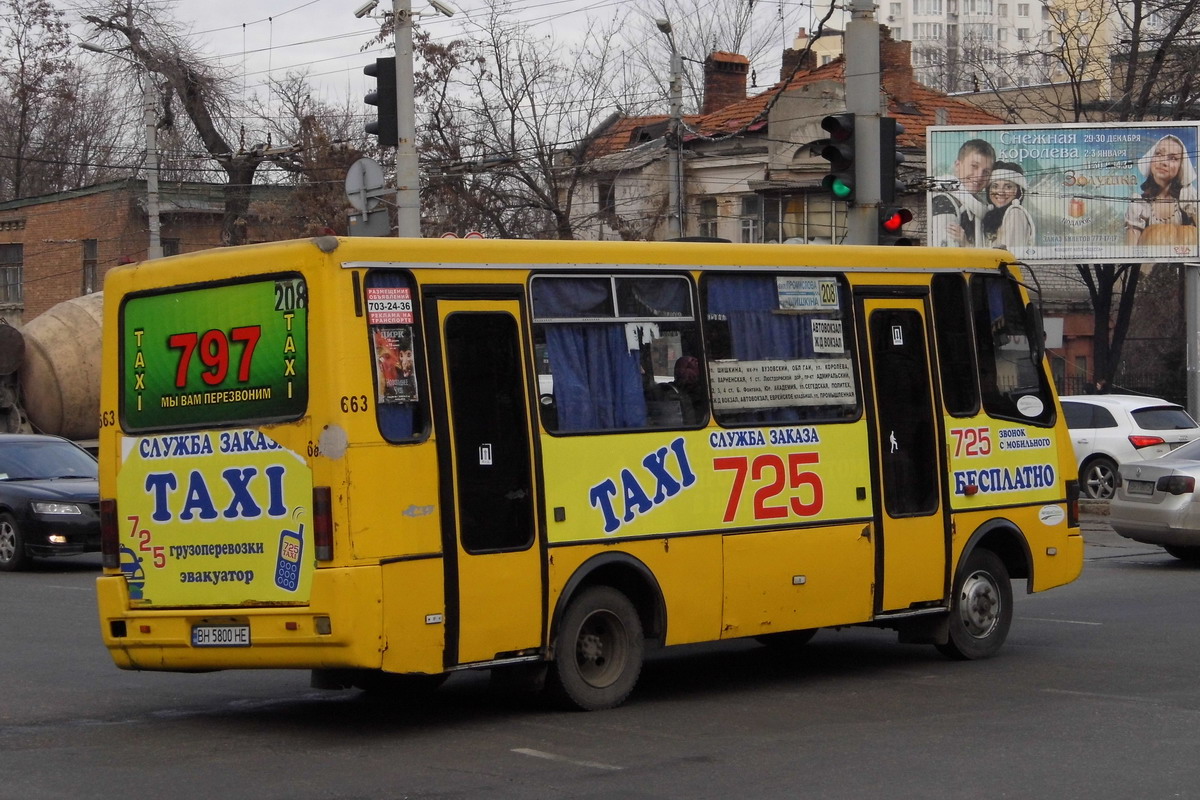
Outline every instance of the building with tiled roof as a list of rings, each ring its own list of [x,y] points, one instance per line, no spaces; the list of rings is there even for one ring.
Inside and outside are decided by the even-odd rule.
[[[845,60],[840,58],[821,66],[797,62],[798,55],[790,50],[779,82],[757,95],[746,96],[747,60],[738,54],[713,53],[705,63],[705,95],[701,114],[685,117],[681,154],[683,185],[680,201],[684,236],[713,236],[739,241],[839,241],[845,233],[845,208],[820,187],[829,163],[819,156],[828,136],[819,126],[823,117],[845,111]],[[616,117],[595,133],[585,178],[593,187],[578,210],[578,218],[595,220],[577,228],[595,238],[660,239],[667,236],[669,159],[675,156],[667,144],[668,116]],[[904,129],[897,141],[906,158],[900,177],[914,188],[901,201],[917,218],[905,233],[922,236],[925,194],[919,189],[925,173],[925,128],[932,125],[991,125],[1005,121],[965,101],[915,82],[909,42],[891,42],[884,30],[881,45],[881,82],[888,112]]]

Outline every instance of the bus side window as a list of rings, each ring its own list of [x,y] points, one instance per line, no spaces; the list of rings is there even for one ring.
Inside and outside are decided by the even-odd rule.
[[[393,271],[377,270],[368,273],[364,282],[374,385],[374,403],[378,427],[384,439],[390,442],[410,442],[422,437],[426,429],[423,397],[425,390],[423,386],[424,362],[421,357],[416,314],[415,288],[409,274]]]
[[[571,432],[695,427],[707,419],[707,399],[699,366],[699,338],[689,280],[679,276],[600,276],[575,278],[539,275],[531,281],[535,327],[535,350],[537,354],[539,405],[543,426],[553,432]]]
[[[1040,362],[1035,362],[1030,354],[1029,336],[1037,333],[1029,329],[1025,305],[1021,298],[1018,284],[1007,277],[996,275],[974,275],[971,280],[971,297],[973,309],[976,353],[978,361],[982,402],[986,412],[992,416],[1049,425],[1054,422],[1054,405],[1049,382]]]
[[[859,403],[854,364],[853,328],[848,288],[844,279],[832,276],[745,275],[740,274],[708,274],[702,282],[708,378],[712,393],[714,416],[722,426],[849,420],[858,416]]]
[[[945,407],[950,414],[956,416],[971,416],[979,411],[979,400],[971,332],[971,323],[966,281],[961,274],[937,274],[932,279],[932,297],[939,370]]]

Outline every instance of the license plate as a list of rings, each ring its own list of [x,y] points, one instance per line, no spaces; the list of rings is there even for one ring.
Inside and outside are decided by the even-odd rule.
[[[1148,496],[1154,493],[1155,486],[1154,482],[1149,481],[1129,480],[1127,483],[1127,493],[1135,495],[1143,495]]]
[[[250,634],[250,627],[246,625],[226,626],[197,626],[192,629],[192,645],[196,647],[247,647],[251,645]]]

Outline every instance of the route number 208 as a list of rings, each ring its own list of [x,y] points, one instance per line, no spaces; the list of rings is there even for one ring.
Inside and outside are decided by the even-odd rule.
[[[753,516],[756,521],[763,520],[786,519],[790,513],[804,518],[820,513],[824,504],[823,487],[820,476],[804,467],[819,463],[819,455],[815,452],[787,454],[786,459],[778,454],[763,454],[750,459],[745,456],[720,457],[713,460],[714,469],[734,472],[734,478],[723,519],[727,523],[735,520],[748,481],[755,484]],[[785,489],[793,491],[784,503],[771,502],[783,494]]]

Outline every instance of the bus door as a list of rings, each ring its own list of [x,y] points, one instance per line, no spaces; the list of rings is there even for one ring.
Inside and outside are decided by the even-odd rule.
[[[475,663],[535,654],[542,644],[543,577],[540,536],[536,518],[525,348],[521,333],[519,299],[462,299],[426,292],[427,330],[438,332],[431,339],[432,359],[441,369],[440,396],[434,395],[443,516],[443,547],[446,569],[446,666]]]
[[[876,590],[876,612],[892,612],[918,608],[942,601],[947,593],[948,529],[942,504],[941,471],[939,461],[941,428],[934,403],[926,325],[927,311],[923,298],[860,297],[859,320],[865,320],[865,337],[869,347],[871,389],[869,395],[875,441],[877,517],[882,522],[877,541],[877,578],[882,586]]]

